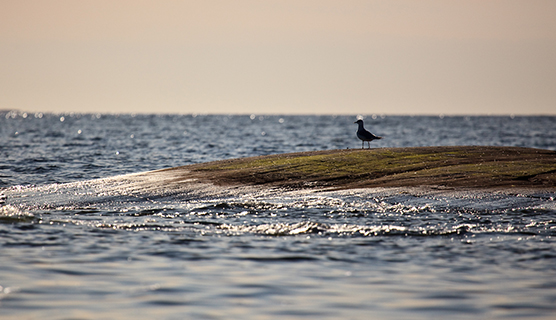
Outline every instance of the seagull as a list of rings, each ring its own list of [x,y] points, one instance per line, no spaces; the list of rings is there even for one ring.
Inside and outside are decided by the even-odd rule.
[[[353,122],[358,124],[358,129],[356,133],[357,137],[361,140],[362,140],[362,150],[364,147],[364,142],[367,141],[370,149],[370,141],[380,139],[382,139],[382,137],[373,135],[373,134],[365,129],[364,126],[363,120],[360,119],[355,122]]]

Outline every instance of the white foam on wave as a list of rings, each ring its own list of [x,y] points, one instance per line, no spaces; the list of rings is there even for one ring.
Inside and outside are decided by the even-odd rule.
[[[276,236],[288,235],[315,234],[324,235],[334,234],[338,235],[349,234],[360,234],[364,236],[374,235],[395,232],[402,232],[408,229],[402,226],[390,225],[364,226],[352,224],[335,224],[329,225],[321,223],[307,221],[303,222],[290,224],[285,223],[250,225],[241,225],[223,224],[217,228],[235,234],[252,233]]]
[[[20,207],[32,209],[66,208],[91,206],[98,207],[116,206],[125,207],[134,203],[139,204],[158,203],[162,201],[184,201],[236,195],[246,193],[248,188],[244,187],[230,188],[219,187],[212,184],[200,182],[193,178],[187,178],[187,170],[181,171],[181,176],[176,176],[175,171],[158,170],[149,172],[137,173],[97,179],[61,184],[53,184],[41,186],[15,186],[3,190],[4,202]]]
[[[379,213],[390,212],[413,214],[424,212],[430,213],[462,210],[467,211],[480,211],[512,210],[530,208],[552,210],[556,210],[555,193],[532,190],[457,190],[428,187],[372,188],[341,190],[312,189],[290,190],[252,186],[219,186],[198,180],[185,169],[175,168],[171,170],[160,170],[61,184],[53,184],[42,186],[16,186],[2,190],[2,200],[4,204],[30,211],[35,210],[88,208],[88,207],[101,208],[117,211],[124,211],[134,207],[147,208],[152,207],[159,208],[164,206],[189,208],[208,205],[212,203],[230,203],[245,202],[264,203],[298,209],[324,207],[337,209],[341,211],[368,210]]]

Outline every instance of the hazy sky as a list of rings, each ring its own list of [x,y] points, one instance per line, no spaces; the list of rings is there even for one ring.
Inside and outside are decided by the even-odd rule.
[[[26,111],[173,113],[436,114],[556,114],[556,1],[552,0],[410,0],[406,1],[294,0],[163,1],[121,0],[0,0],[0,109],[18,109]]]

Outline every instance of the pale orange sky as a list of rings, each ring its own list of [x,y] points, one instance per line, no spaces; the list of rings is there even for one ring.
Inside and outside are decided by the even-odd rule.
[[[556,1],[467,0],[345,1],[318,0],[272,1],[234,1],[48,0],[0,0],[0,109],[50,112],[221,113],[332,114],[556,114]]]

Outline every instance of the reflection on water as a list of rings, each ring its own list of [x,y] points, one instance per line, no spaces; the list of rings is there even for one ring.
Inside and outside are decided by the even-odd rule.
[[[528,194],[460,192],[412,189],[379,189],[326,192],[304,192],[239,193],[235,196],[217,196],[181,201],[179,197],[130,202],[127,196],[112,197],[108,206],[106,200],[52,207],[37,206],[37,201],[46,188],[24,189],[13,188],[7,194],[15,203],[2,207],[0,229],[2,233],[2,316],[14,320],[22,315],[44,319],[71,318],[254,318],[349,318],[360,319],[453,317],[457,318],[536,317],[548,319],[555,314],[556,280],[556,211],[553,194],[533,193]],[[83,184],[57,185],[57,193],[68,194]],[[120,188],[131,181],[131,177],[119,177]],[[26,193],[26,197],[16,198],[18,192]]]
[[[353,117],[146,116],[44,115],[40,117],[4,114],[0,118],[1,143],[0,178],[3,188],[0,192],[0,319],[275,319],[371,319],[492,318],[553,319],[556,314],[556,193],[536,191],[479,192],[424,189],[374,189],[327,192],[267,190],[248,188],[219,188],[193,182],[175,186],[164,172],[139,173],[149,170],[204,161],[259,154],[360,146],[354,136]],[[385,137],[378,146],[461,144],[517,145],[548,148],[554,139],[554,117],[453,117],[378,117],[367,122],[370,129]],[[218,142],[209,133],[225,134]]]

